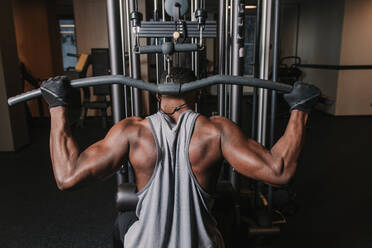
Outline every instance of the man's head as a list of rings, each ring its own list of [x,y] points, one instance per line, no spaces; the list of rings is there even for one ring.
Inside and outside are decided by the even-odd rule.
[[[161,75],[160,82],[161,83],[175,83],[182,84],[191,82],[196,80],[196,78],[194,72],[187,68],[176,67],[172,68],[169,75],[165,72]],[[158,95],[157,98],[160,102],[161,98],[167,99],[171,98],[172,99],[183,99],[187,101],[188,102],[195,102],[197,101],[200,94],[200,91],[194,91],[179,95]]]
[[[197,80],[196,79],[194,72],[187,68],[176,67],[172,68],[169,75],[165,72],[161,75],[160,82],[161,83],[168,83],[170,82],[182,84],[187,83],[193,81]]]

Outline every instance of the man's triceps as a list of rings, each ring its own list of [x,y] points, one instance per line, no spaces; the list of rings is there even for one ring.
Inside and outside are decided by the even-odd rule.
[[[122,162],[125,158],[129,147],[128,139],[123,134],[120,125],[113,127],[108,133],[104,139],[97,142],[76,156],[68,156],[67,153],[77,153],[78,148],[75,144],[73,137],[69,135],[64,138],[62,147],[58,143],[51,149],[55,150],[60,146],[62,151],[66,151],[58,155],[54,154],[53,164],[57,185],[61,190],[73,188],[90,181],[100,179],[104,179],[113,174],[119,169]]]
[[[236,170],[243,175],[251,178],[275,185],[280,184],[280,176],[279,172],[281,171],[281,159],[276,157],[261,145],[255,141],[246,137],[237,125],[234,124],[229,121],[225,121],[222,130],[221,141],[221,145],[223,156],[230,164]]]
[[[125,127],[118,125],[111,129],[103,140],[99,141],[86,149],[85,151],[80,154],[78,162],[78,166],[90,171],[89,172],[90,176],[95,179],[104,179],[110,176],[116,172],[127,158],[129,149],[129,145],[128,136],[126,133],[122,133]]]

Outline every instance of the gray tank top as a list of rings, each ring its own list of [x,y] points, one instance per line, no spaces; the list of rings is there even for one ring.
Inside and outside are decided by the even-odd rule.
[[[165,113],[159,112],[147,118],[151,126],[157,148],[157,160],[153,174],[147,185],[137,194],[139,199],[136,211],[138,219],[130,228],[124,238],[124,248],[130,248],[174,248],[191,248],[195,247],[206,248],[214,247],[219,248],[224,246],[222,237],[217,228],[216,222],[211,213],[211,208],[213,204],[213,198],[202,189],[192,171],[188,155],[190,141],[198,114],[189,110],[182,113],[179,118],[178,123],[174,123]]]

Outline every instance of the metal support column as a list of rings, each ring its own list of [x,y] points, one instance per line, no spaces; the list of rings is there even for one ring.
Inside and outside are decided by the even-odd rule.
[[[110,58],[111,75],[116,75],[123,73],[123,68],[121,40],[120,21],[119,3],[118,0],[107,0],[107,9],[108,27]],[[114,123],[118,123],[124,117],[123,110],[123,97],[124,89],[122,85],[116,84],[111,85],[112,108],[112,112],[113,118]],[[120,184],[126,180],[124,175],[119,171],[117,174],[117,183]]]
[[[225,75],[225,62],[224,64],[225,58],[225,8],[225,0],[219,0],[219,34],[218,32],[219,38],[219,74],[221,75]],[[218,85],[218,114],[221,116],[225,116],[225,105],[224,107],[225,99],[225,86],[223,85]]]
[[[199,52],[197,51],[193,52],[192,53],[192,69],[194,72],[197,79],[199,79]],[[195,15],[195,11],[199,8],[200,3],[199,0],[191,0],[191,19],[192,21],[196,21]],[[192,38],[191,40],[193,44],[198,44],[198,39],[196,38]]]
[[[123,67],[121,54],[122,54],[121,42],[120,23],[120,17],[118,1],[116,0],[107,0],[107,8],[108,28],[109,42],[110,56],[111,74],[114,75],[123,74]],[[112,93],[112,108],[114,124],[118,122],[123,118],[123,86],[117,84],[111,85]]]
[[[156,82],[158,85],[160,81],[159,62],[159,54],[157,53],[155,54],[156,66]],[[154,21],[159,21],[158,3],[158,0],[154,0],[154,15],[153,17]],[[158,45],[159,43],[159,42],[158,38],[155,38],[155,45]]]
[[[260,33],[261,23],[261,12],[262,0],[257,0],[256,13],[256,22],[255,43],[255,52],[254,57],[255,55],[254,63],[253,74],[255,78],[259,78],[260,74],[259,70],[260,48],[260,37],[261,31]],[[257,87],[253,87],[252,104],[252,111],[251,132],[251,138],[255,140],[257,139],[257,105],[258,91]]]
[[[224,39],[225,43],[225,59],[224,63],[225,67],[225,72],[224,70],[225,75],[230,75],[230,47],[229,30],[230,24],[229,26],[230,21],[229,16],[229,12],[231,12],[228,7],[231,0],[225,0],[225,35]],[[224,98],[225,106],[225,117],[228,117],[229,115],[230,110],[229,105],[230,107],[229,100],[229,91],[230,87],[229,85],[225,85],[225,100]]]
[[[123,2],[125,0],[119,0],[120,16],[120,24],[122,51],[122,57],[123,71],[123,75],[126,76],[127,76],[126,64],[125,50],[125,28],[128,29],[128,27],[129,26],[125,25],[125,6]],[[125,118],[129,117],[128,98],[128,87],[126,86],[123,87],[124,101],[124,116]]]
[[[269,63],[270,43],[271,21],[271,14],[272,0],[262,0],[262,10],[260,44],[260,79],[268,79],[269,73]],[[268,90],[260,88],[258,90],[258,114],[257,137],[257,141],[266,147],[266,132],[267,110]],[[263,182],[257,182],[256,189],[256,203],[259,198],[259,195],[262,194],[263,188]],[[269,212],[269,216],[271,217],[271,212]]]
[[[128,60],[128,76],[131,77],[132,77],[132,58],[131,53],[132,49],[131,30],[130,26],[129,0],[125,0],[125,25],[127,28],[126,27],[127,40]],[[134,111],[133,100],[133,88],[131,87],[129,88],[130,92],[130,99],[131,97],[130,110],[131,108],[130,115],[128,112],[128,116],[133,116]]]
[[[130,26],[132,30],[131,34],[131,38],[132,44],[130,51],[130,56],[132,56],[132,77],[135,79],[140,79],[141,75],[140,68],[140,58],[139,54],[135,52],[134,48],[134,44],[136,44],[136,40],[137,38],[133,33],[135,27],[133,27],[133,22],[131,22]],[[141,114],[141,91],[137,88],[133,88],[133,97],[132,102],[134,106],[133,108],[134,110],[133,116],[140,116]],[[135,0],[129,0],[129,12],[131,13],[135,11],[137,11],[136,6],[137,8]]]
[[[241,0],[234,0],[232,8],[233,19],[232,42],[232,76],[241,76],[243,71],[242,68],[244,56],[244,4],[241,4]],[[234,85],[233,84],[231,94],[231,120],[239,125],[240,123],[240,117],[242,90],[242,86]],[[235,190],[239,193],[239,180],[237,172],[231,169],[231,182]]]
[[[260,79],[268,80],[269,72],[269,64],[270,42],[271,20],[271,14],[272,0],[263,0],[262,5],[262,14],[261,31],[260,54]],[[268,90],[260,88],[258,92],[258,124],[257,129],[258,133],[257,138],[259,143],[261,143],[264,147],[266,144],[266,130],[267,114],[267,110]]]
[[[275,0],[274,5],[274,35],[273,44],[273,79],[272,79],[275,83],[278,79],[278,63],[279,57],[278,59],[279,43],[279,22],[280,4],[280,0]],[[277,104],[277,92],[274,90],[272,90],[271,101],[271,107],[270,130],[270,135],[269,137],[270,141],[269,145],[271,149],[272,148],[274,144],[275,140],[275,124]],[[271,213],[272,205],[272,188],[270,185],[268,188],[268,208]]]

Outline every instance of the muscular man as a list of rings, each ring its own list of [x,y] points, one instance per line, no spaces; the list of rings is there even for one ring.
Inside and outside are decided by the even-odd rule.
[[[129,229],[121,235],[125,247],[224,247],[223,241],[210,210],[213,200],[212,196],[214,192],[223,158],[242,175],[273,185],[285,185],[295,172],[302,144],[308,114],[320,95],[318,88],[302,83],[296,83],[291,93],[284,95],[291,108],[291,115],[284,134],[270,151],[253,140],[246,138],[238,126],[229,120],[219,116],[208,118],[192,111],[198,96],[197,91],[175,96],[167,95],[159,95],[160,109],[157,113],[144,119],[137,117],[128,118],[114,125],[103,140],[97,142],[81,153],[71,133],[67,117],[68,80],[64,77],[57,77],[46,82],[41,87],[43,95],[50,105],[51,121],[50,149],[55,179],[59,189],[64,190],[76,187],[86,182],[97,179],[103,179],[115,173],[128,159],[134,170],[139,200],[136,211],[136,217]],[[170,76],[171,80],[176,83],[184,83],[196,79],[191,71],[175,67]]]

